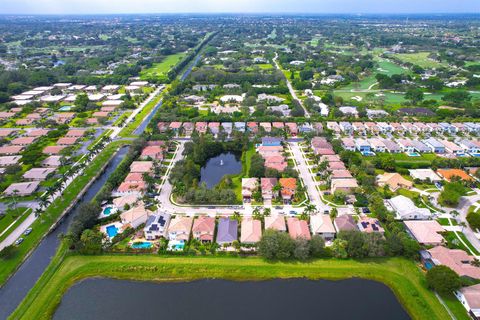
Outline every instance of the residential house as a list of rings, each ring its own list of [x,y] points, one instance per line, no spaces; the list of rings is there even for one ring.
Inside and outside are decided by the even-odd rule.
[[[403,152],[410,153],[412,153],[416,151],[415,148],[414,143],[413,145],[412,140],[408,139],[398,139],[397,142]]]
[[[135,207],[131,209],[124,212],[120,215],[121,221],[124,226],[128,226],[135,229],[141,225],[146,223],[148,219],[149,216],[153,215],[153,212],[145,208],[143,204],[140,205]]]
[[[472,154],[472,153],[475,154],[480,153],[480,144],[476,143],[473,141],[465,139],[461,139],[463,140],[459,141],[459,145],[463,150],[465,152]]]
[[[0,167],[4,168],[5,167],[18,164],[20,162],[21,156],[0,156]]]
[[[279,215],[274,215],[268,216],[264,218],[265,230],[272,229],[277,231],[286,232],[287,230],[285,220],[285,218],[283,214],[277,214]]]
[[[166,238],[169,225],[171,219],[171,215],[164,212],[160,212],[155,214],[149,215],[145,223],[145,226],[143,230],[144,234],[146,240],[154,240],[162,237]]]
[[[435,220],[431,220],[427,221],[403,221],[410,235],[418,242],[423,245],[430,246],[435,246],[443,244],[445,241],[440,233],[445,232],[445,229]]]
[[[443,139],[445,140],[440,140],[440,144],[441,142],[444,146],[446,151],[453,154],[457,156],[462,156],[464,155],[464,151],[461,147],[450,141]]]
[[[199,134],[203,134],[207,133],[208,124],[205,122],[196,122],[195,125],[195,129]]]
[[[345,150],[350,151],[355,151],[356,149],[356,145],[354,139],[350,138],[341,138],[342,146]]]
[[[228,218],[223,217],[219,219],[218,226],[217,237],[216,241],[219,245],[223,245],[230,244],[238,239],[238,224],[237,220],[235,220]]]
[[[222,126],[224,132],[229,136],[232,134],[233,130],[233,124],[230,122],[222,122],[221,124],[221,128]]]
[[[139,200],[139,196],[135,194],[131,194],[119,197],[118,197],[112,200],[113,205],[119,210],[123,211],[124,209],[125,211],[125,207],[129,208],[136,204]]]
[[[455,292],[455,295],[465,308],[472,319],[476,320],[480,319],[480,284],[475,284],[475,285],[464,287]]]
[[[286,169],[288,165],[285,159],[282,155],[273,155],[271,156],[267,156],[266,155],[264,164],[265,168],[268,168],[277,170],[278,172],[282,172]]]
[[[268,137],[262,137],[262,141],[261,145],[264,146],[281,146],[282,144],[282,138],[276,137],[270,137],[266,136]]]
[[[380,139],[385,146],[385,150],[389,152],[390,153],[399,153],[401,152],[401,148],[400,147],[397,143],[392,140],[384,139]]]
[[[4,190],[3,194],[9,196],[15,195],[16,196],[28,196],[32,194],[38,189],[40,182],[38,181],[34,181],[30,182],[13,183]]]
[[[246,244],[254,244],[260,241],[262,234],[262,230],[261,221],[253,219],[252,217],[244,217],[241,223],[241,231],[240,242]]]
[[[192,231],[192,237],[197,240],[203,242],[212,242],[214,238],[215,226],[215,218],[206,216],[200,216],[195,219],[193,224]]]
[[[383,234],[384,230],[380,225],[379,221],[377,219],[363,216],[361,216],[357,224],[358,227],[361,232],[369,233],[373,233],[375,232]]]
[[[336,217],[334,220],[334,225],[336,229],[338,232],[343,231],[358,231],[358,227],[353,218],[351,215],[346,214]]]
[[[386,150],[386,146],[383,142],[383,141],[377,138],[370,138],[372,139],[368,139],[368,142],[373,150],[373,151],[378,152],[385,152]]]
[[[446,180],[450,182],[454,177],[458,178],[465,181],[472,181],[473,179],[468,173],[463,170],[459,169],[439,169],[438,168],[437,173],[438,174]]]
[[[220,123],[218,122],[210,122],[208,125],[208,127],[212,135],[217,136],[219,134],[220,130]]]
[[[352,117],[358,117],[358,112],[357,107],[351,106],[341,106],[343,107],[339,107],[339,111],[345,116]]]
[[[426,181],[434,182],[438,182],[442,180],[432,169],[409,169],[410,176],[415,180]]]
[[[150,173],[153,171],[154,163],[151,161],[133,161],[130,166],[130,171],[134,173]]]
[[[291,238],[294,239],[303,238],[307,240],[311,240],[311,235],[309,229],[307,221],[303,220],[299,220],[298,218],[294,217],[288,217],[287,220],[288,231]]]
[[[321,236],[325,241],[331,241],[335,238],[336,232],[335,228],[333,224],[329,215],[323,214],[318,214],[310,216],[310,226],[312,234]]]
[[[289,123],[285,123],[285,125],[289,134],[292,136],[296,136],[298,133],[299,132],[297,124],[292,122],[287,122]]]
[[[355,145],[356,149],[360,152],[371,152],[371,147],[367,140],[359,138],[358,138],[353,141],[355,141]]]
[[[247,131],[246,130],[246,126],[245,122],[234,122],[234,126],[236,131],[243,132]]]
[[[385,117],[389,115],[385,110],[384,110],[366,109],[367,116],[369,119]]]
[[[431,151],[430,147],[429,147],[421,141],[419,140],[412,140],[411,143],[413,146],[415,151],[419,152],[420,153],[427,153],[431,152]]]
[[[327,129],[331,130],[332,131],[336,134],[340,134],[341,133],[341,129],[338,123],[337,122],[329,121],[327,123]]]
[[[243,200],[247,202],[251,201],[253,194],[258,188],[258,179],[256,178],[242,178],[242,194]]]
[[[454,271],[460,276],[464,276],[475,279],[480,279],[480,267],[475,266],[471,263],[476,259],[472,256],[468,255],[465,251],[458,249],[449,249],[442,246],[437,246],[427,250],[429,257],[423,259],[428,261],[434,265],[444,265],[448,267]]]
[[[281,196],[285,203],[289,203],[293,200],[297,187],[297,180],[294,178],[281,178],[280,177],[279,182],[282,188],[281,191]]]
[[[354,127],[348,122],[343,122],[343,121],[339,123],[340,128],[343,133],[350,135],[352,135],[354,131]]]
[[[183,241],[185,242],[189,240],[193,222],[193,217],[187,217],[177,216],[171,220],[168,227],[168,239],[171,241]]]
[[[356,180],[357,179],[351,178],[349,179],[336,179],[331,181],[331,193],[333,194],[337,191],[342,191],[348,193],[352,193],[356,187],[357,188],[358,188],[358,184]]]
[[[260,122],[260,124],[259,124],[261,128],[263,128],[264,131],[268,133],[271,132],[272,128],[272,126],[270,122]]]
[[[445,153],[445,147],[441,142],[436,139],[432,137],[422,141],[430,148],[431,152],[441,154]]]
[[[13,139],[10,143],[13,145],[27,146],[33,143],[37,138],[38,137],[18,137],[20,138]]]
[[[152,146],[146,146],[142,151],[140,157],[141,160],[146,160],[153,159],[151,160],[162,161],[164,158],[165,147],[155,145],[150,145]]]
[[[184,135],[187,136],[191,136],[193,132],[195,127],[194,123],[190,122],[184,122],[182,125]]]
[[[44,148],[42,152],[45,154],[50,155],[58,155],[67,147],[65,146],[48,146]]]
[[[431,219],[432,215],[429,209],[425,208],[420,208],[416,206],[412,200],[402,195],[400,195],[386,200],[386,202],[391,209],[396,213],[396,218],[402,220],[426,220]]]
[[[264,201],[270,201],[277,197],[279,193],[273,190],[277,184],[279,179],[275,178],[261,178],[261,183],[262,197]]]
[[[32,168],[23,174],[23,178],[27,180],[36,181],[43,181],[47,179],[50,175],[54,173],[56,169],[54,168]]]
[[[413,184],[412,182],[402,177],[400,174],[396,173],[389,173],[385,172],[385,173],[377,176],[376,181],[378,186],[383,187],[387,185],[391,191],[395,192],[397,189],[402,188],[408,189],[412,188]]]

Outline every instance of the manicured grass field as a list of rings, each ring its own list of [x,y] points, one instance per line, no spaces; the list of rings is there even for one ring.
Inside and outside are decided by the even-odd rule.
[[[142,79],[148,79],[165,76],[171,68],[181,61],[186,55],[186,53],[179,53],[167,56],[162,62],[153,64],[153,66],[149,68],[144,70],[139,74]]]
[[[428,57],[430,53],[428,52],[419,52],[417,53],[407,53],[395,54],[395,58],[396,57],[404,62],[408,62],[414,64],[415,64],[423,68],[436,68],[443,67],[446,65],[443,63],[441,63],[428,58]]]
[[[0,220],[0,233],[2,232],[8,227],[15,221],[16,221],[14,225],[0,237],[0,241],[2,241],[19,225],[27,218],[32,211],[29,207],[28,209],[21,207],[23,208],[17,208],[7,213],[7,214],[4,218]]]
[[[401,74],[406,73],[409,71],[402,68],[402,67],[395,63],[383,59],[378,61],[378,68],[382,70],[380,70],[376,69],[375,71],[379,73],[388,75],[390,76],[396,74]]]
[[[87,184],[99,171],[102,167],[116,151],[121,146],[126,143],[123,141],[116,141],[111,143],[88,165],[83,174],[77,177],[64,191],[62,196],[53,201],[43,214],[32,225],[33,230],[31,233],[18,248],[14,256],[6,260],[0,260],[0,285],[3,285],[8,278],[17,268],[22,262],[25,257],[32,249],[36,247],[44,235],[63,212],[74,200],[79,193]]]
[[[92,277],[102,277],[146,281],[188,281],[206,278],[218,278],[241,281],[252,280],[264,280],[280,278],[300,278],[337,280],[355,277],[363,278],[381,282],[389,286],[413,319],[450,319],[448,313],[431,291],[427,289],[424,275],[413,262],[401,258],[379,259],[372,259],[360,261],[350,260],[317,260],[306,263],[270,263],[256,257],[247,258],[225,257],[176,257],[146,255],[142,256],[69,256],[60,265],[58,255],[53,263],[11,317],[13,319],[50,319],[54,313],[64,294],[75,282]],[[452,300],[457,319],[468,319],[466,313]]]

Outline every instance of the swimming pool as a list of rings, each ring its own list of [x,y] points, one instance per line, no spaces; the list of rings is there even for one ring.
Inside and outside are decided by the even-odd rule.
[[[363,151],[360,153],[364,156],[375,156],[375,153],[371,151]]]
[[[109,216],[111,214],[112,210],[112,208],[110,207],[106,207],[105,209],[104,207],[103,213],[105,216]]]
[[[59,111],[70,111],[72,108],[72,106],[64,106],[60,108]]]
[[[470,153],[471,156],[476,157],[480,157],[480,153]]]
[[[115,225],[111,225],[106,227],[106,231],[109,237],[110,238],[111,238],[115,237],[118,233],[118,229]]]
[[[136,242],[132,244],[131,247],[135,249],[148,249],[152,247],[152,243],[150,242]]]
[[[420,154],[417,152],[407,152],[407,155],[410,157],[420,157]]]

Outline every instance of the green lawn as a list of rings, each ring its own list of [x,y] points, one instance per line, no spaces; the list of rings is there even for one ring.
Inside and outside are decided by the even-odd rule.
[[[430,52],[419,52],[417,53],[409,53],[395,54],[394,56],[404,62],[415,64],[423,68],[437,68],[446,66],[446,64],[432,60],[428,58]]]
[[[20,265],[25,257],[40,241],[49,229],[64,211],[74,200],[78,194],[99,171],[105,163],[109,160],[119,147],[126,143],[123,141],[115,141],[108,145],[93,161],[85,170],[83,175],[76,178],[66,189],[63,193],[62,197],[57,198],[46,210],[39,219],[32,224],[32,232],[18,248],[13,257],[0,263],[0,285],[3,285],[8,278]]]
[[[402,67],[397,64],[387,60],[378,60],[378,69],[374,70],[378,73],[385,74],[391,76],[395,74],[401,74],[406,73],[409,71],[402,68]]]
[[[231,280],[264,280],[280,278],[300,278],[338,280],[355,277],[368,279],[381,282],[389,286],[413,319],[449,319],[447,312],[431,291],[427,289],[424,275],[413,262],[401,258],[379,259],[370,259],[361,261],[349,260],[317,260],[306,263],[270,263],[256,257],[247,258],[225,257],[180,257],[149,255],[137,256],[69,256],[60,264],[62,255],[60,253],[11,317],[13,319],[50,319],[61,300],[63,295],[73,284],[86,278],[101,277],[146,281],[187,281],[208,278],[219,278]],[[466,313],[452,300],[457,319],[468,319]]]
[[[30,208],[26,209],[26,208],[21,207],[7,212],[6,216],[0,220],[0,233],[2,232],[8,227],[15,221],[16,221],[14,225],[0,237],[0,241],[2,241],[19,225],[27,218],[32,211]]]
[[[176,53],[178,54],[168,55],[162,62],[153,64],[153,66],[147,69],[141,71],[140,76],[143,79],[149,79],[166,76],[169,70],[183,59],[186,55],[186,53]]]

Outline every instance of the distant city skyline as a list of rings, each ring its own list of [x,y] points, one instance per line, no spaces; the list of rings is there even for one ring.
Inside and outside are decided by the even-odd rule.
[[[411,13],[480,13],[480,0],[459,0],[455,1],[447,0],[320,0],[227,0],[139,0],[133,1],[125,0],[1,0],[0,14],[106,14],[135,13],[367,13],[396,13],[400,14]]]

